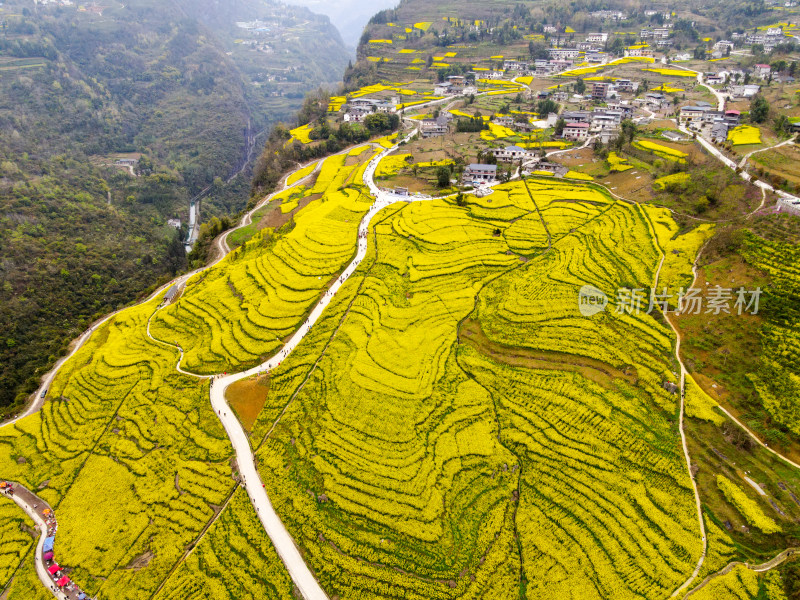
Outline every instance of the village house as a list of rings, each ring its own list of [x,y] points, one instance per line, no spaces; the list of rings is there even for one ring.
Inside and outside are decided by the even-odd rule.
[[[503,148],[497,148],[492,150],[492,153],[498,161],[509,162],[515,162],[521,160],[527,160],[535,157],[534,153],[519,146],[514,145],[510,145]]]
[[[555,91],[552,95],[552,99],[557,102],[561,102],[562,103],[567,101],[569,97],[568,92],[561,90]]]
[[[608,33],[589,33],[585,38],[587,42],[598,43],[604,44],[608,39]]]
[[[367,115],[372,114],[371,108],[359,107],[352,107],[348,109],[348,112],[344,116],[344,122],[351,122],[362,123]]]
[[[634,57],[653,57],[654,55],[653,50],[649,48],[630,48],[625,51],[625,56]]]
[[[626,18],[626,14],[620,11],[608,10],[598,10],[590,13],[591,17],[599,19],[608,19],[616,21],[622,20]]]
[[[503,69],[507,71],[528,71],[529,67],[528,63],[523,62],[515,60],[505,60],[504,62]]]
[[[723,121],[717,121],[712,124],[710,135],[710,138],[713,143],[721,143],[727,140],[729,129],[729,125]]]
[[[584,141],[588,136],[590,124],[580,122],[566,123],[562,133],[562,138],[577,141]]]
[[[463,89],[465,87],[466,83],[465,77],[460,75],[447,76],[447,82],[451,84],[453,90],[456,91]]]
[[[607,104],[607,110],[618,111],[622,114],[622,118],[625,119],[631,118],[633,115],[634,109],[632,105],[626,100],[617,100],[613,101],[609,101]],[[601,110],[596,108],[595,110]]]
[[[760,86],[756,84],[750,84],[746,85],[736,85],[730,86],[728,90],[731,95],[735,98],[743,98],[748,99],[758,94],[760,90]]]
[[[530,133],[540,128],[536,126],[536,125],[527,121],[515,121],[511,127],[513,129],[518,132],[525,133]]]
[[[729,52],[734,49],[734,42],[727,40],[720,40],[714,44],[713,48],[720,51],[724,54]]]
[[[436,84],[434,88],[434,94],[438,96],[445,96],[453,94],[453,85],[449,82],[442,82]]]
[[[645,104],[652,109],[659,110],[668,104],[669,100],[664,94],[655,92],[648,92],[645,96]]]
[[[698,124],[702,123],[703,117],[708,110],[706,107],[691,105],[681,107],[679,114],[679,122],[685,126],[689,126],[693,124]]]
[[[552,173],[558,177],[563,177],[567,173],[568,169],[567,167],[560,164],[546,161],[539,161],[535,167],[537,171],[543,171]]]
[[[400,100],[396,98],[397,102],[393,101],[383,101],[377,102],[374,106],[374,111],[380,113],[392,113],[396,112],[396,107]]]
[[[589,123],[591,120],[591,114],[587,111],[564,111],[561,116],[567,123],[574,123],[578,122],[583,123]]]
[[[754,75],[762,79],[767,79],[771,73],[771,69],[770,65],[764,64],[755,64],[753,70]]]
[[[352,109],[353,108],[370,109],[370,111],[379,100],[368,98],[358,98],[348,101],[348,107]]]
[[[568,48],[552,48],[549,50],[549,54],[552,59],[559,59],[576,58],[580,55],[580,51],[578,49]]]
[[[616,90],[620,92],[627,93],[635,93],[638,88],[639,83],[628,79],[617,79],[614,83]]]
[[[450,113],[443,113],[436,119],[423,119],[420,123],[420,131],[423,138],[435,137],[445,135],[448,131],[448,120],[447,115]]]
[[[661,134],[664,138],[674,142],[679,141],[685,141],[685,136],[680,133],[673,131],[663,131]]]
[[[591,97],[592,99],[597,101],[604,100],[613,88],[612,84],[608,82],[595,82],[592,84]]]
[[[592,113],[591,122],[589,132],[593,133],[605,131],[614,131],[618,129],[623,119],[621,111],[607,110],[602,110],[602,109]]]
[[[496,180],[497,170],[497,165],[474,163],[467,166],[464,171],[462,178],[463,183],[473,183],[477,184],[483,182],[490,182]]]

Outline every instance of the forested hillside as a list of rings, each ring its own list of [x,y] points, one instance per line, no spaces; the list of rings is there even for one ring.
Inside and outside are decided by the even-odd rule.
[[[133,0],[84,6],[37,5],[29,1],[4,3],[0,15],[4,28],[0,43],[0,333],[0,412],[12,412],[36,386],[39,376],[66,348],[66,344],[93,318],[128,303],[161,278],[188,266],[181,240],[186,234],[190,199],[204,191],[201,218],[239,211],[247,202],[252,154],[273,122],[291,119],[306,91],[339,78],[347,57],[341,38],[328,20],[303,9],[255,0],[233,2]]]

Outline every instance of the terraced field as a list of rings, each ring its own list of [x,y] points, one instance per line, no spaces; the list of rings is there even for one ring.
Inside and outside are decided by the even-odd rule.
[[[259,453],[262,473],[272,498],[326,590],[349,597],[369,592],[379,597],[438,598],[449,590],[464,592],[472,583],[458,574],[466,569],[500,595],[513,586],[516,568],[505,561],[513,534],[510,519],[513,478],[511,470],[493,478],[489,475],[511,465],[514,458],[497,443],[490,398],[457,367],[453,351],[457,322],[473,308],[476,285],[497,273],[521,263],[501,238],[493,235],[493,224],[470,219],[465,209],[438,201],[411,205],[390,215],[376,227],[377,252],[345,317],[315,369]],[[285,362],[285,375],[275,374],[275,393],[288,402],[309,372],[302,350]],[[490,545],[496,533],[502,538]]]
[[[3,541],[0,551],[0,585],[5,585],[16,571],[23,557],[33,546],[34,540],[32,536],[34,524],[12,500],[4,496],[0,496],[0,537]]]
[[[297,201],[306,204],[292,220],[278,230],[260,230],[241,248],[214,267],[191,280],[181,298],[154,318],[151,327],[152,334],[159,339],[180,345],[185,352],[182,367],[192,372],[206,374],[238,370],[261,362],[280,347],[284,338],[295,330],[330,283],[354,255],[358,223],[373,201],[364,190],[361,174],[372,154],[367,152],[351,158],[344,154],[326,158],[314,185],[304,190],[299,198],[292,199],[293,191],[284,192],[290,210],[297,208]]]
[[[232,447],[208,403],[208,384],[175,372],[178,353],[146,337],[147,320],[158,305],[158,299],[124,311],[107,322],[60,372],[49,391],[52,398],[41,411],[0,432],[0,456],[5,476],[39,492],[55,509],[60,525],[55,548],[60,564],[72,568],[71,575],[89,592],[107,598],[147,598],[159,585],[233,489],[230,461]],[[30,570],[12,587],[12,597],[30,598],[40,585]]]
[[[772,281],[762,300],[766,308],[768,323],[761,330],[761,343],[763,350],[760,370],[752,378],[762,403],[773,418],[795,434],[800,434],[800,378],[797,374],[800,370],[800,251],[797,246],[778,240],[766,240],[753,234],[748,234],[745,240],[744,255],[750,264],[769,274]]]
[[[217,600],[226,600],[230,598],[253,598],[278,600],[292,597],[292,583],[250,504],[244,491],[240,487],[234,494],[229,504],[201,542],[165,583],[164,588],[154,597],[158,600],[179,600],[202,597]]]
[[[757,599],[770,600],[787,600],[781,576],[777,571],[771,571],[764,573],[757,573],[739,564],[728,573],[713,580],[695,593],[690,596],[693,600],[753,600]]]
[[[703,549],[692,487],[677,429],[678,399],[662,383],[676,380],[672,333],[659,316],[624,309],[617,297],[618,288],[651,288],[660,264],[658,285],[673,291],[692,282],[691,264],[713,229],[705,225],[682,234],[666,209],[623,204],[592,183],[534,177],[499,186],[488,196],[394,204],[372,220],[367,255],[296,350],[249,391],[266,396],[249,435],[269,497],[323,589],[333,598],[666,598],[691,575]],[[204,374],[244,369],[276,351],[354,254],[358,223],[371,204],[361,176],[373,152],[357,151],[325,159],[318,178],[277,195],[292,220],[278,229],[263,228],[216,266],[194,277],[178,302],[155,313],[160,298],[124,311],[106,322],[58,374],[43,411],[0,431],[2,474],[38,491],[57,511],[60,525],[56,552],[81,587],[101,598],[289,598],[293,585],[243,491],[236,488],[231,446],[208,403],[208,381],[176,372],[181,345],[184,367]],[[762,244],[748,238],[749,261],[771,267],[787,310],[784,329],[772,328],[780,373],[792,368],[796,266],[774,258],[786,249],[778,242]],[[770,597],[774,577],[737,570],[700,589],[695,597]],[[765,535],[783,530],[752,501],[752,491],[719,474],[719,494]],[[719,570],[741,551],[705,510],[709,550],[701,578]],[[18,517],[4,529],[9,541],[0,563],[9,577],[30,545]],[[722,424],[711,399],[689,378],[686,414],[705,423]],[[608,295],[609,307],[592,317],[580,316],[577,290],[589,283]],[[23,598],[38,581],[27,559],[9,589],[9,599]],[[789,407],[777,406],[774,414],[789,418]]]
[[[680,452],[674,421],[677,400],[662,389],[661,382],[671,378],[671,339],[664,327],[645,314],[604,312],[588,320],[577,315],[577,289],[589,282],[613,297],[618,287],[649,287],[659,255],[644,214],[639,209],[618,204],[553,247],[552,251],[493,282],[481,292],[475,317],[484,335],[503,352],[482,352],[480,343],[463,351],[461,363],[496,399],[502,441],[521,462],[520,501],[516,516],[529,595],[592,598],[665,597],[681,584],[698,559],[701,547],[688,474]],[[527,351],[520,359],[518,347]]]
[[[613,201],[595,187],[544,180],[503,185],[488,198],[471,198],[463,209],[442,200],[385,210],[370,234],[376,248],[315,336],[306,339],[272,376],[267,406],[254,430],[260,468],[272,501],[327,592],[342,597],[399,598],[518,597],[522,588],[528,597],[623,598],[668,596],[692,571],[702,549],[693,498],[675,424],[676,399],[661,388],[671,369],[671,338],[665,327],[646,315],[604,313],[589,320],[578,315],[577,290],[589,282],[615,297],[616,286],[651,284],[660,256],[645,212]]]

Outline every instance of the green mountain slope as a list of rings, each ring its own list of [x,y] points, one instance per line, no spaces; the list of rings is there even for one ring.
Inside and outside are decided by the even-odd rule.
[[[339,35],[327,19],[303,9],[255,0],[230,3],[137,0],[88,7],[32,5],[28,2],[5,3],[0,18],[5,25],[0,44],[0,320],[0,411],[11,412],[37,385],[38,377],[90,319],[130,301],[154,282],[187,264],[179,239],[185,236],[190,198],[205,190],[202,215],[226,214],[243,208],[249,192],[250,164],[260,134],[276,121],[290,119],[307,90],[338,79],[348,55]],[[129,168],[113,165],[121,158],[140,162]],[[184,221],[180,232],[165,222],[172,217]],[[258,21],[257,29],[241,25]]]

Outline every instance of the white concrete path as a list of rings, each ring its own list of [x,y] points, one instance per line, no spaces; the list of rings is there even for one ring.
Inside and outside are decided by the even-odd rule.
[[[367,234],[371,220],[382,209],[397,202],[408,202],[424,199],[411,196],[401,196],[382,191],[375,184],[373,178],[378,162],[385,156],[397,148],[398,144],[380,153],[370,160],[364,174],[364,179],[373,195],[377,198],[361,221],[358,230],[356,256],[312,310],[308,318],[278,353],[264,363],[245,371],[236,374],[212,376],[210,392],[211,404],[221,421],[232,444],[244,486],[263,526],[304,600],[328,600],[327,596],[306,564],[294,541],[272,506],[258,471],[249,438],[235,414],[230,408],[225,398],[225,390],[235,382],[251,376],[267,373],[274,369],[293,351],[319,319],[332,298],[343,284],[355,271],[367,253]],[[180,359],[177,368],[181,372],[192,375],[180,369]],[[415,132],[403,139],[408,140]]]
[[[44,541],[47,536],[47,524],[27,502],[15,494],[10,497],[34,522],[40,533],[36,546],[34,560],[37,575],[44,587],[52,593],[54,597],[60,600],[68,600],[67,595],[56,588],[50,575],[49,574],[42,558]]]

